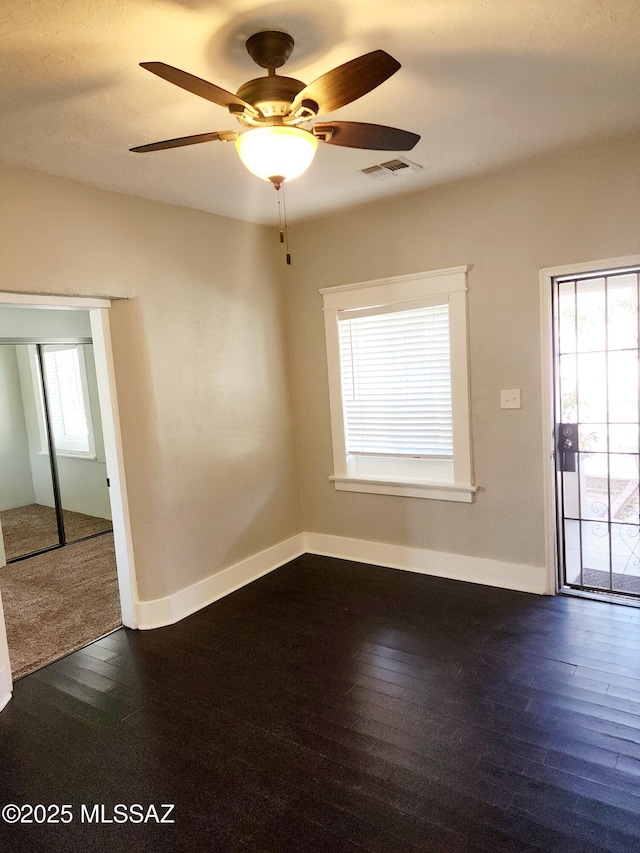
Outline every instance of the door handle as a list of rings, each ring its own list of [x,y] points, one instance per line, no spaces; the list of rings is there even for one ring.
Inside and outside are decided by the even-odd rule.
[[[574,423],[559,423],[557,426],[556,445],[559,456],[559,470],[567,472],[576,472],[576,454],[578,451],[578,425]]]

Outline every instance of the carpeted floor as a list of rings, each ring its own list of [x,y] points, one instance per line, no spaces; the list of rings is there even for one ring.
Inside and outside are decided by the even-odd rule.
[[[0,569],[0,592],[2,596],[13,678],[17,678],[78,649],[122,625],[113,538],[113,534],[106,534],[5,566]]]
[[[8,560],[55,546],[59,542],[55,508],[37,504],[32,504],[0,512],[0,521],[2,528],[6,558]],[[111,519],[105,519],[63,509],[65,530],[67,542],[73,542],[92,535],[112,530]]]

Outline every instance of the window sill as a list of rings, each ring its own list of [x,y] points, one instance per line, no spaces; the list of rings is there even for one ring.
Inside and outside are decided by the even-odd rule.
[[[404,480],[364,477],[347,477],[334,475],[329,477],[337,490],[409,497],[471,503],[473,502],[477,487],[470,484],[454,484],[441,482],[420,480]]]
[[[58,457],[81,459],[89,461],[97,461],[97,457],[95,454],[62,450],[57,450],[55,456]],[[43,456],[49,456],[48,450],[42,450],[37,453]]]

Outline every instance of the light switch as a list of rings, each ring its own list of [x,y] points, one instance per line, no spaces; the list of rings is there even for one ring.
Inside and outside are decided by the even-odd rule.
[[[502,409],[521,409],[521,393],[520,389],[511,389],[509,390],[500,390],[500,404]]]

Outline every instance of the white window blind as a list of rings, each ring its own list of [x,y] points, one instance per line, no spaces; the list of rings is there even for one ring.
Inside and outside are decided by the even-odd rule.
[[[452,457],[453,451],[449,319],[449,305],[445,303],[409,309],[368,309],[338,312],[339,343],[346,449],[349,454],[367,454],[432,457]]]
[[[91,449],[81,374],[77,347],[56,347],[46,347],[44,354],[44,359],[51,423],[56,448],[61,451],[89,453]]]

